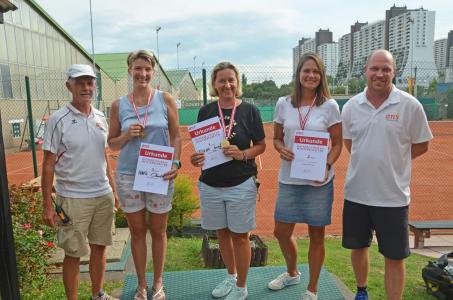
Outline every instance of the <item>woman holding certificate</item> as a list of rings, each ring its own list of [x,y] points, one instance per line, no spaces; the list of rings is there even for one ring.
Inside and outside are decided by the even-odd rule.
[[[268,287],[273,290],[279,290],[287,286],[299,283],[301,275],[297,268],[297,245],[292,236],[296,222],[308,224],[310,243],[308,256],[309,272],[309,281],[307,289],[300,299],[307,300],[316,300],[318,281],[325,254],[324,244],[325,226],[331,223],[331,214],[333,199],[333,165],[341,153],[342,145],[342,131],[340,113],[337,102],[331,98],[327,84],[324,64],[317,54],[310,53],[302,56],[298,64],[292,95],[279,98],[275,108],[274,119],[274,146],[281,158],[281,166],[279,174],[279,187],[274,216],[275,222],[274,235],[278,240],[287,265],[287,271],[269,283]],[[317,181],[304,179],[304,174],[291,169],[295,160],[312,167],[306,169],[308,173],[314,170],[313,166],[317,166],[317,170],[322,169],[321,178]],[[303,149],[314,151],[312,155],[308,154],[304,157],[297,157],[300,145],[293,146],[298,140],[307,141],[309,145]],[[326,156],[322,157],[318,155],[322,146],[316,141],[322,141],[327,132],[330,136],[330,149],[328,149],[328,138],[325,140]]]
[[[170,94],[151,88],[150,83],[154,75],[155,60],[152,54],[143,50],[129,53],[127,60],[129,74],[133,82],[133,89],[131,93],[122,97],[111,105],[110,124],[108,141],[110,148],[114,150],[121,150],[117,164],[116,173],[116,186],[122,210],[126,213],[128,224],[131,234],[131,248],[138,279],[138,285],[134,300],[147,300],[146,263],[146,233],[149,228],[152,240],[152,257],[154,274],[152,290],[153,294],[152,299],[166,299],[162,281],[162,277],[167,244],[166,232],[168,212],[172,209],[173,181],[176,177],[180,164],[179,160],[181,149],[181,142],[179,132],[178,113],[175,101]],[[173,163],[170,171],[159,176],[170,182],[167,194],[165,195],[136,191],[133,188],[141,143],[174,147]],[[148,210],[149,216],[146,216]]]
[[[251,251],[249,241],[249,232],[256,227],[256,204],[257,186],[256,182],[257,168],[254,158],[265,151],[264,131],[259,111],[254,105],[244,102],[237,98],[241,95],[240,77],[237,68],[229,62],[221,62],[214,67],[211,78],[211,96],[218,96],[218,101],[213,102],[201,108],[198,115],[198,122],[218,116],[226,138],[220,143],[224,154],[232,159],[222,164],[202,170],[199,180],[199,185],[202,215],[201,219],[202,227],[209,230],[216,230],[222,257],[227,268],[228,274],[224,280],[216,286],[212,292],[213,297],[224,297],[228,300],[245,299],[247,295],[246,279],[251,259]],[[205,161],[205,154],[200,152],[191,155],[191,162],[194,166],[202,167]]]

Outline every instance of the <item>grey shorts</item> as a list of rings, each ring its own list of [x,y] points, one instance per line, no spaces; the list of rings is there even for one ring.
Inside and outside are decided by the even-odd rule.
[[[214,187],[207,185],[203,182],[199,182],[199,186],[202,218],[201,216],[201,222],[202,228],[209,230],[217,230],[227,228],[236,233],[246,233],[256,228],[256,204],[257,188],[255,182],[255,178],[252,177],[237,186],[229,187]]]
[[[150,212],[158,214],[168,213],[172,208],[172,200],[174,189],[174,184],[172,180],[170,183],[167,195],[163,195],[143,192],[133,190],[134,176],[132,175],[120,174],[116,173],[116,187],[118,196],[122,210],[127,213],[133,213],[141,210],[145,208]]]

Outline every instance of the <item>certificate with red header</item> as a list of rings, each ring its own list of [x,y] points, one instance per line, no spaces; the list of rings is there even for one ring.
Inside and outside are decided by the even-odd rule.
[[[325,178],[326,167],[329,141],[329,132],[322,132],[302,130],[296,130],[294,138],[293,151],[295,157],[291,163],[290,177],[308,180],[316,180],[323,181]]]
[[[168,193],[169,180],[164,180],[163,175],[171,170],[173,160],[174,148],[146,143],[141,143],[133,188],[132,190],[167,195]]]
[[[204,170],[219,165],[232,160],[232,158],[224,155],[221,144],[225,137],[224,131],[220,123],[220,119],[218,116],[211,118],[192,125],[188,127],[188,130],[196,152],[201,152],[205,154],[205,160],[201,170]]]

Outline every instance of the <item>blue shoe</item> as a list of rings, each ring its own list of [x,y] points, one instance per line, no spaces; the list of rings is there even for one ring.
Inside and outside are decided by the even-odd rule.
[[[368,299],[368,294],[366,290],[362,290],[357,292],[355,297],[354,300],[368,300],[369,298]]]

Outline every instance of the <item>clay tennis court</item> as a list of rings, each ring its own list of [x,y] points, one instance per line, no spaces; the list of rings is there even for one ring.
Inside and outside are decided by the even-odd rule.
[[[435,137],[430,146],[429,152],[421,157],[414,161],[411,189],[412,193],[412,201],[410,207],[410,220],[450,220],[453,209],[453,202],[451,198],[453,192],[453,121],[435,121],[429,123]],[[257,208],[257,226],[256,233],[271,238],[273,229],[273,213],[278,184],[277,180],[280,161],[279,156],[273,147],[272,142],[273,131],[272,124],[265,124],[267,150],[257,161],[259,172],[258,177],[261,183]],[[343,189],[348,160],[348,153],[344,148],[342,154],[334,166],[336,174],[335,179],[335,197],[332,215],[332,224],[326,228],[327,234],[341,234],[341,219],[343,204]],[[18,184],[33,179],[32,157],[31,152],[22,152],[8,155],[7,160],[8,179],[10,184],[14,183]],[[196,183],[200,170],[190,165],[190,155],[194,152],[186,127],[181,127],[183,153],[181,174],[190,175]],[[305,225],[298,225],[295,232],[299,235],[307,235],[307,229]],[[42,157],[42,151],[37,152],[39,171],[41,173]],[[116,154],[111,152],[111,161],[114,166]]]

